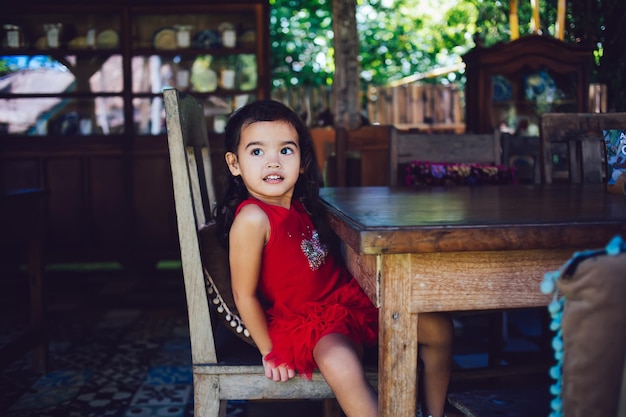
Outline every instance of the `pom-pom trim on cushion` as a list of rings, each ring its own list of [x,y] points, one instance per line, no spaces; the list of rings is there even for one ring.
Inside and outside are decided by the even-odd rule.
[[[211,311],[233,334],[254,347],[255,344],[238,313],[233,299],[230,277],[230,271],[228,257],[228,251],[220,245],[216,232],[216,226],[215,222],[211,221],[201,227],[199,231],[199,239],[202,261],[205,286],[207,293],[207,297]]]
[[[218,314],[222,316],[224,321],[229,324],[233,331],[234,331],[239,335],[249,339],[249,343],[253,343],[252,339],[248,330],[239,316],[231,310],[220,294],[218,289],[210,275],[206,269],[204,269],[205,282],[207,290],[207,295],[211,304]]]

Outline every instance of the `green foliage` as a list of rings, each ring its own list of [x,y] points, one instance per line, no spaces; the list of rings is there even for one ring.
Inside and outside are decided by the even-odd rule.
[[[272,79],[273,87],[285,87],[297,85],[315,86],[326,85],[331,85],[334,71],[332,13],[331,1],[322,0],[270,0],[270,27],[271,49],[270,63],[272,70]]]
[[[393,1],[365,0],[358,7],[357,18],[361,49],[362,78],[365,82],[378,85],[443,66],[460,62],[460,55],[469,49],[472,38],[465,36],[468,32],[468,21],[471,26],[471,10],[467,13],[459,13],[456,8],[456,1],[438,1],[430,3],[426,0],[403,0]]]
[[[379,85],[461,62],[461,56],[479,42],[486,46],[508,41],[510,37],[509,0],[357,0],[357,28],[361,46],[360,55],[361,79],[364,85]],[[332,85],[334,69],[332,14],[331,0],[270,0],[271,67],[273,87]],[[567,6],[565,41],[589,45],[595,49],[596,63],[592,80],[609,84],[609,104],[611,109],[626,111],[626,90],[624,86],[626,70],[625,56],[622,52],[622,43],[626,36],[626,3],[622,0],[569,0]],[[556,33],[557,0],[542,0],[540,4],[540,31],[548,36]],[[519,36],[531,33],[531,0],[518,0]],[[446,77],[439,77],[436,82],[458,81],[461,74],[454,73]]]

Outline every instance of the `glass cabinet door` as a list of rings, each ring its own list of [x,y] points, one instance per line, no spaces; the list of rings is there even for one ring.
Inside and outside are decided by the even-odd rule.
[[[518,74],[510,75],[492,75],[492,109],[493,125],[498,127],[501,132],[513,133],[519,136],[539,136],[539,119],[542,114],[548,112],[576,112],[578,106],[575,79],[572,74],[559,74],[546,68],[542,68],[535,70],[528,70]]]
[[[132,14],[132,71],[133,111],[135,133],[142,135],[156,135],[164,133],[164,116],[161,95],[163,89],[172,87],[189,92],[204,101],[208,130],[221,134],[226,119],[234,110],[258,97],[258,61],[260,53],[257,40],[258,11],[248,5],[242,5],[235,9],[222,7],[214,12],[207,9],[194,13],[162,13],[140,9]]]
[[[2,52],[0,56],[0,134],[37,136],[110,135],[121,134],[125,132],[123,89],[123,60],[120,46],[121,14],[111,11],[100,12],[80,11],[70,13],[44,12],[38,13],[26,13],[4,14],[0,19],[2,31]]]

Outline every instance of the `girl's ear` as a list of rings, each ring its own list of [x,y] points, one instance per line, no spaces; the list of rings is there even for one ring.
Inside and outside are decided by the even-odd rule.
[[[227,152],[225,155],[225,159],[228,167],[230,171],[233,176],[239,176],[240,172],[237,158],[236,154],[235,154],[231,152]]]

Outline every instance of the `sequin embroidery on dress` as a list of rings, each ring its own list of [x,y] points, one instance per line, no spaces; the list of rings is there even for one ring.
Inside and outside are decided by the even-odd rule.
[[[318,232],[314,230],[310,239],[303,239],[300,245],[302,250],[304,254],[307,258],[310,266],[313,271],[317,270],[324,262],[328,251],[325,245],[320,242]]]

